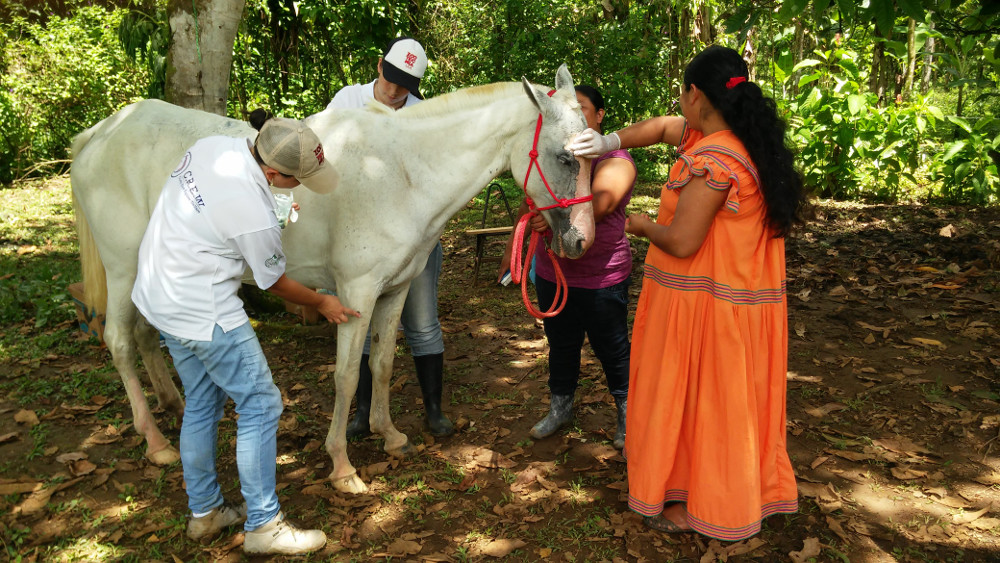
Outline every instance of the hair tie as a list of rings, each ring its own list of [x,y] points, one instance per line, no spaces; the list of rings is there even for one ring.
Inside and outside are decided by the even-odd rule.
[[[742,76],[737,76],[729,79],[726,84],[726,89],[730,89],[734,88],[737,84],[744,82],[748,79]]]

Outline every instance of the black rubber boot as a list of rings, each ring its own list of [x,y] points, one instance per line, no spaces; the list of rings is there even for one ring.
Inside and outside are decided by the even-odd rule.
[[[621,398],[615,397],[615,400],[617,412],[617,428],[615,436],[614,435],[613,445],[616,449],[623,450],[625,443],[626,431],[627,397],[623,397]]]
[[[447,436],[454,433],[454,427],[450,420],[444,416],[441,410],[441,406],[443,383],[443,353],[413,357],[417,376],[420,385],[424,403],[425,413],[425,422],[430,433],[434,436]]]
[[[560,395],[552,394],[550,398],[550,410],[547,416],[531,428],[530,434],[532,438],[539,439],[545,438],[552,435],[561,427],[572,419],[572,414],[574,399],[574,395]]]
[[[370,355],[364,354],[362,358],[359,374],[358,386],[355,394],[356,404],[356,410],[354,418],[348,424],[346,434],[347,440],[356,440],[369,436],[371,432],[369,423],[372,393],[372,384],[373,376],[369,364]]]

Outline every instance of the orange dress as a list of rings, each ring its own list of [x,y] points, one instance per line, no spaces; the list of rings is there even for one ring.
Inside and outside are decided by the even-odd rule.
[[[740,140],[728,129],[706,136],[686,128],[680,146],[681,154],[663,188],[657,223],[670,225],[682,190],[693,176],[703,176],[712,189],[729,190],[727,201],[718,212],[699,251],[687,258],[676,258],[650,245],[633,329],[625,454],[628,462],[629,508],[647,517],[659,514],[667,502],[686,501],[689,524],[698,532],[720,540],[737,541],[759,533],[761,520],[772,514],[797,512],[797,489],[786,445],[787,308],[784,239],[774,238],[765,223],[765,205],[754,166]]]

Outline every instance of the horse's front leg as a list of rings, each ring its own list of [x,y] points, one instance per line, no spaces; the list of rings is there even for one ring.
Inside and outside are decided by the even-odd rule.
[[[350,404],[357,390],[359,369],[365,335],[371,314],[361,308],[362,319],[352,319],[337,327],[337,360],[335,374],[335,404],[330,428],[326,440],[325,447],[332,460],[334,470],[328,475],[335,489],[342,492],[356,494],[367,492],[367,487],[357,474],[347,455],[347,443],[346,432],[348,421]],[[372,308],[369,301],[368,312]]]
[[[381,295],[372,313],[371,364],[373,379],[372,401],[370,415],[370,426],[373,432],[381,434],[385,439],[384,449],[389,455],[402,456],[408,455],[413,450],[406,435],[398,431],[392,423],[389,407],[389,391],[395,347],[397,328],[409,285],[390,293]]]
[[[138,314],[129,296],[131,287],[127,293],[121,284],[115,284],[109,275],[108,302],[104,339],[116,368],[122,380],[130,403],[135,429],[146,441],[145,457],[155,465],[167,465],[180,460],[179,453],[161,433],[150,410],[136,370],[136,343],[133,330]]]

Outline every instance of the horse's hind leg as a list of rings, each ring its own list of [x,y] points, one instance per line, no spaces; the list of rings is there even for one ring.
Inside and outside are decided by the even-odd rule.
[[[402,456],[413,452],[406,435],[398,431],[392,422],[389,410],[389,390],[396,339],[396,333],[408,286],[391,294],[383,294],[379,299],[372,313],[371,332],[372,336],[371,349],[371,364],[373,376],[373,386],[370,422],[371,430],[380,434],[385,438],[384,450],[391,455]]]
[[[136,353],[136,343],[133,333],[133,329],[138,313],[130,299],[130,292],[116,291],[109,282],[108,303],[104,336],[106,344],[112,356],[113,362],[121,377],[132,409],[133,423],[137,432],[144,437],[147,445],[145,456],[155,465],[166,465],[179,460],[179,453],[161,433],[150,410],[135,367]]]
[[[137,315],[133,333],[138,346],[138,350],[151,382],[160,408],[170,411],[180,419],[184,412],[184,401],[180,392],[176,386],[160,349],[159,333],[141,315]]]

